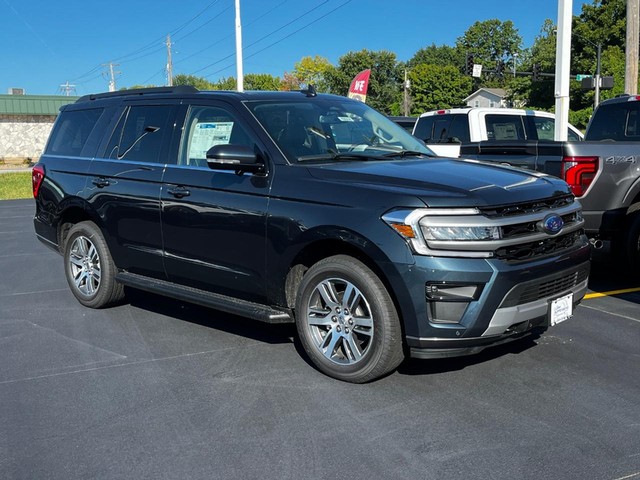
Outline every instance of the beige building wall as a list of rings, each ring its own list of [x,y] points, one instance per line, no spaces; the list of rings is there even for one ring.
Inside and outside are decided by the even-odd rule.
[[[0,118],[0,160],[13,159],[36,159],[40,157],[52,128],[56,116],[30,115],[2,115]]]

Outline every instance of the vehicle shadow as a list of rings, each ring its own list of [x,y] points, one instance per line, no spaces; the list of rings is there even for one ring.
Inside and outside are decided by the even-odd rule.
[[[279,344],[292,343],[295,336],[295,327],[294,323],[286,324],[270,324],[181,301],[144,291],[131,288],[125,288],[127,300],[131,306],[194,324],[218,330],[235,335],[241,336],[269,344]]]
[[[503,356],[519,354],[533,347],[538,346],[536,340],[540,338],[539,334],[520,339],[504,344],[488,348],[474,355],[436,359],[418,359],[408,358],[402,363],[398,369],[398,373],[405,375],[424,375],[437,374],[458,371],[474,365],[485,363]]]
[[[589,280],[589,289],[594,292],[603,292],[629,289],[640,288],[640,272],[633,270],[613,255],[597,252],[595,250],[592,256],[591,269]],[[640,291],[620,297],[628,301],[640,304]]]

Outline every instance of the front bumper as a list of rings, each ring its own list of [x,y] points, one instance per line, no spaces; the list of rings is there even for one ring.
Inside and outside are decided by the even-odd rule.
[[[493,259],[414,257],[417,263],[398,268],[392,285],[402,316],[406,343],[412,357],[423,358],[450,357],[477,353],[487,347],[507,342],[528,335],[542,332],[549,326],[550,304],[554,300],[572,293],[574,308],[580,302],[587,290],[591,251],[587,238],[583,235],[574,247],[560,254],[525,262],[513,263]],[[432,300],[425,293],[426,285],[433,282],[444,284],[472,284],[480,286],[481,294],[467,303],[458,319],[445,323],[434,320]]]

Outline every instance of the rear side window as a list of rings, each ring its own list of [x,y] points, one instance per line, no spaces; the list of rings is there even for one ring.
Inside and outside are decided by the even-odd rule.
[[[591,140],[640,141],[640,102],[634,101],[601,105],[588,128],[586,140]]]
[[[527,140],[521,115],[485,115],[485,121],[488,140]]]
[[[160,156],[163,139],[169,133],[168,125],[175,107],[168,105],[145,105],[143,106],[133,106],[126,110],[119,122],[107,147],[106,156],[113,159],[137,161],[148,163],[162,163]]]
[[[81,156],[82,151],[100,116],[103,111],[102,107],[93,109],[73,110],[64,110],[60,115],[52,131],[50,139],[47,145],[46,152],[48,154],[70,156]]]
[[[414,131],[414,136],[424,141],[429,141],[431,140],[434,121],[434,116],[428,116],[424,117],[420,117],[417,122]]]

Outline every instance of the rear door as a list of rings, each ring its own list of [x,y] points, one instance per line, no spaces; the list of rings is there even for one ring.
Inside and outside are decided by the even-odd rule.
[[[176,147],[176,161],[167,167],[162,188],[162,218],[166,268],[170,279],[175,282],[218,293],[255,301],[262,301],[265,297],[265,251],[267,210],[271,180],[269,173],[258,175],[246,173],[239,175],[232,171],[209,169],[205,154],[212,146],[220,144],[236,144],[249,146],[259,152],[264,151],[248,123],[248,114],[243,114],[225,102],[201,99],[199,103],[185,106],[181,114],[182,134]]]
[[[122,105],[109,130],[111,134],[106,136],[96,158],[91,162],[86,191],[88,200],[95,212],[117,266],[132,272],[160,278],[166,277],[163,263],[160,215],[160,194],[161,182],[178,105],[167,101],[146,101],[142,102],[128,102]]]

